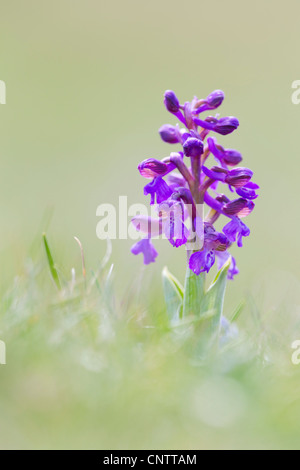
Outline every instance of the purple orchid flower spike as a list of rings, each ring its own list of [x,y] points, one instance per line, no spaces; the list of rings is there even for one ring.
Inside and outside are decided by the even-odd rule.
[[[242,248],[244,237],[250,236],[250,230],[241,219],[249,215],[255,207],[253,200],[257,199],[259,186],[252,181],[253,173],[249,168],[236,166],[242,162],[242,154],[236,150],[224,148],[210,132],[224,136],[231,133],[239,127],[239,120],[234,116],[219,117],[209,116],[199,119],[199,114],[219,108],[224,100],[224,92],[217,89],[202,99],[194,98],[189,102],[181,103],[173,91],[167,90],[164,95],[164,104],[168,112],[177,118],[183,126],[166,124],[159,128],[160,139],[169,144],[181,146],[180,150],[161,160],[150,158],[141,162],[138,168],[143,177],[151,179],[144,188],[144,195],[150,195],[150,205],[157,205],[157,219],[153,220],[144,216],[138,216],[133,219],[134,227],[147,236],[135,244],[132,249],[133,254],[143,253],[145,265],[155,261],[157,253],[149,238],[164,234],[174,248],[185,245],[188,253],[188,264],[191,271],[197,275],[209,272],[216,260],[219,267],[230,261],[227,278],[232,279],[239,273],[235,258],[230,257],[229,249],[235,243]],[[226,219],[222,231],[217,231],[213,225],[220,218]],[[207,207],[208,211],[205,217],[199,215],[199,208]],[[215,159],[215,163],[209,163],[210,155]],[[236,198],[228,197],[230,193],[236,193]],[[198,227],[201,220],[202,232]],[[198,242],[191,245],[191,239]],[[230,192],[225,194],[224,187]]]

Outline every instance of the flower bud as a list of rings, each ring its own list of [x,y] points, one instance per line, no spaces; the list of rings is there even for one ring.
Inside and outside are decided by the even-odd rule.
[[[180,141],[180,131],[174,126],[167,124],[164,125],[159,128],[159,133],[160,135],[162,140],[167,143],[174,144],[179,143]]]
[[[205,111],[212,110],[217,108],[221,105],[223,101],[225,96],[223,91],[221,90],[215,90],[209,95],[204,99],[199,100],[195,103],[195,107],[194,114],[199,114]]]
[[[185,141],[183,145],[183,148],[185,156],[190,157],[200,157],[203,152],[203,142],[199,139],[194,137],[190,137],[185,140]]]
[[[239,123],[238,119],[232,116],[228,116],[230,117],[226,117],[220,118],[215,126],[214,131],[222,135],[226,135],[232,133],[239,125]]]
[[[219,107],[222,103],[224,99],[225,96],[223,91],[221,90],[216,90],[206,97],[205,101],[209,107],[209,109],[215,109]]]
[[[219,194],[215,199],[219,202],[223,203],[227,203],[230,202],[229,198],[224,194]]]
[[[197,119],[199,118],[194,118],[194,123],[202,128],[207,130],[216,132],[222,135],[227,135],[234,131],[239,126],[239,122],[237,118],[233,117],[234,116],[225,117],[218,119],[212,116],[208,116],[205,120]]]
[[[167,90],[164,95],[164,103],[167,110],[172,113],[175,113],[179,111],[180,104],[178,99],[174,92],[170,90]]]
[[[223,160],[226,164],[230,166],[234,166],[238,164],[242,161],[242,157],[241,153],[233,149],[226,149],[224,152],[223,156]]]

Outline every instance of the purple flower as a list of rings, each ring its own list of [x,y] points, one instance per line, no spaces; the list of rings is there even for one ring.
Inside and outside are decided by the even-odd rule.
[[[200,157],[203,152],[203,143],[201,139],[193,137],[188,137],[185,141],[183,145],[183,148],[185,156],[190,157]]]
[[[223,203],[227,203],[231,201],[229,199],[226,195],[222,194],[218,194],[216,197],[216,201]]]
[[[224,182],[228,173],[229,172],[225,169],[220,167],[215,166],[210,169],[206,168],[203,164],[202,169],[204,174],[208,177],[214,180],[220,181]]]
[[[218,269],[221,269],[226,262],[231,256],[231,261],[230,266],[228,270],[227,277],[227,279],[232,280],[234,280],[234,276],[238,274],[239,273],[239,269],[237,267],[235,258],[232,256],[229,255],[231,254],[227,251],[223,251],[225,252],[216,252]]]
[[[224,163],[228,165],[229,166],[234,166],[238,164],[242,161],[242,158],[241,153],[233,149],[226,149],[224,154],[223,159]]]
[[[140,173],[143,177],[150,178],[154,178],[158,176],[164,176],[175,168],[174,165],[170,164],[169,165],[153,158],[148,158],[150,159],[145,160],[138,165],[138,169]]]
[[[250,169],[246,168],[238,167],[240,168],[236,168],[229,171],[225,179],[226,183],[237,188],[241,188],[247,184],[253,175],[253,173]]]
[[[225,117],[218,119],[211,116],[203,121],[195,117],[194,122],[198,125],[207,130],[216,132],[222,135],[226,135],[231,133],[236,130],[239,125],[238,119],[232,116]]]
[[[237,268],[236,261],[234,257],[232,257],[230,266],[228,271],[228,275],[227,276],[229,280],[234,280],[234,276],[238,274],[239,274],[239,269]]]
[[[194,253],[190,256],[189,265],[190,269],[197,275],[203,272],[208,272],[213,265],[215,261],[215,255],[216,253],[219,257],[219,253],[225,252],[231,243],[229,239],[222,233],[216,231],[212,224],[206,223],[204,225],[204,245],[202,250]]]
[[[187,139],[191,137],[192,137],[192,136],[191,132],[187,132],[184,130],[182,130],[181,133],[181,138],[183,145]]]
[[[189,261],[189,267],[196,274],[209,271],[217,258],[219,265],[229,259],[229,248],[235,241],[240,248],[243,238],[250,235],[249,229],[240,219],[250,214],[255,206],[253,200],[257,198],[258,185],[251,181],[253,173],[249,168],[239,167],[232,169],[242,161],[242,154],[236,150],[225,148],[218,143],[216,137],[207,137],[210,131],[223,135],[231,134],[239,125],[238,119],[232,116],[220,117],[209,116],[198,119],[199,114],[219,107],[224,99],[224,93],[220,90],[215,90],[205,98],[194,97],[191,101],[181,104],[173,91],[167,90],[164,95],[165,108],[176,117],[184,126],[181,130],[178,125],[166,124],[160,127],[159,134],[164,142],[181,145],[183,149],[160,160],[149,158],[141,162],[138,168],[142,176],[153,179],[144,188],[144,195],[150,194],[150,205],[156,204],[157,218],[143,215],[136,216],[131,220],[135,228],[145,234],[147,238],[133,246],[133,252],[143,252],[147,263],[155,260],[157,255],[148,238],[158,235],[165,234],[172,246],[177,247],[187,244],[187,250],[192,251]],[[238,195],[237,199],[231,200],[218,189],[225,184],[229,191]],[[235,259],[233,258],[227,275],[231,280],[238,272]],[[221,217],[229,219],[220,233],[215,229],[214,224]],[[213,167],[207,160],[212,156],[217,160],[218,164]],[[202,216],[202,204],[209,210]],[[167,182],[162,178],[167,175]]]
[[[173,247],[178,247],[186,243],[189,235],[189,231],[184,223],[185,215],[185,207],[182,201],[186,199],[190,201],[190,197],[189,191],[185,188],[179,188],[180,191],[173,193],[171,197],[166,201],[162,203],[158,206],[159,217],[161,218],[163,226],[163,230],[165,235]]]
[[[136,215],[136,216],[132,218],[131,222],[137,231],[141,232],[147,235],[149,237],[147,238],[155,237],[162,234],[163,232],[163,223],[161,218],[154,218],[143,215]]]
[[[188,238],[189,232],[182,220],[177,216],[173,214],[169,214],[168,218],[164,225],[164,232],[169,241],[173,247],[178,247],[183,245],[187,242]]]
[[[209,94],[205,100],[206,104],[211,108],[209,109],[215,109],[219,107],[222,103],[224,99],[225,96],[223,91],[221,90],[215,90],[210,95]]]
[[[132,246],[131,251],[134,255],[138,255],[138,254],[142,253],[144,257],[144,264],[147,265],[151,263],[151,262],[155,262],[155,260],[158,255],[158,254],[155,249],[149,238],[140,239],[137,243]]]
[[[181,137],[179,129],[174,126],[168,124],[162,125],[159,130],[159,134],[160,134],[162,140],[167,143],[174,144],[178,143],[181,141]]]
[[[231,243],[229,239],[222,233],[216,231],[212,224],[206,223],[204,223],[204,245],[207,249],[212,250],[220,251],[222,252],[226,250],[230,245]]]
[[[228,224],[224,226],[223,231],[224,233],[227,237],[232,243],[236,241],[237,238],[237,244],[240,248],[243,246],[242,242],[242,238],[250,235],[250,230],[238,217],[234,217]]]
[[[242,161],[242,155],[237,151],[233,149],[224,149],[221,145],[217,144],[215,139],[212,137],[208,137],[207,141],[210,152],[214,155],[216,159],[220,161],[220,162],[230,166],[234,166],[238,164]]]
[[[156,201],[158,204],[166,200],[171,196],[172,192],[172,191],[165,181],[160,177],[156,177],[149,183],[144,187],[144,195],[148,195],[149,194],[151,195],[151,199],[150,203],[152,206],[155,202],[155,195],[156,197]]]
[[[214,131],[222,135],[226,135],[231,133],[235,130],[236,130],[239,125],[239,122],[237,118],[230,116],[228,117],[224,117],[219,119],[215,126]]]
[[[222,103],[224,99],[225,96],[223,91],[221,90],[215,90],[203,100],[199,100],[197,104],[196,105],[195,114],[198,114],[205,111],[215,109],[219,107]]]
[[[229,216],[234,216],[245,217],[245,216],[250,214],[254,208],[254,204],[253,202],[243,198],[239,198],[225,204],[223,207],[223,213]]]
[[[178,174],[169,174],[167,177],[168,184],[171,189],[174,193],[178,187],[185,187],[187,184],[186,180],[180,175]]]
[[[189,263],[189,268],[197,275],[198,275],[202,272],[206,272],[208,273],[215,261],[215,255],[213,250],[208,251],[208,250],[204,248],[203,250],[194,253],[190,256]]]
[[[167,110],[172,113],[176,113],[178,112],[180,108],[180,104],[178,99],[174,92],[170,90],[167,90],[164,95],[164,103]]]
[[[259,196],[256,194],[256,190],[260,187],[256,184],[252,182],[249,182],[241,188],[239,188],[236,190],[237,194],[243,198],[252,200],[257,198]]]

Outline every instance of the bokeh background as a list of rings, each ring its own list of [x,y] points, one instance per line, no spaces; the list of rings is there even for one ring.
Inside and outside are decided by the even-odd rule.
[[[46,230],[62,269],[68,274],[72,266],[80,270],[80,259],[74,235],[80,238],[84,246],[88,269],[95,268],[105,251],[105,244],[96,238],[96,207],[102,203],[118,204],[119,195],[127,195],[129,203],[144,202],[143,181],[137,170],[138,163],[148,157],[165,157],[171,149],[160,140],[157,130],[163,123],[176,123],[163,107],[163,92],[172,88],[182,102],[195,96],[204,97],[217,88],[224,90],[226,98],[221,110],[222,115],[236,115],[241,122],[238,131],[220,140],[243,154],[245,166],[252,168],[261,187],[256,209],[247,220],[252,232],[242,248],[234,250],[240,270],[239,278],[228,286],[225,309],[228,314],[244,298],[249,299],[269,314],[285,303],[285,310],[298,312],[297,295],[299,291],[299,151],[300,107],[291,103],[292,82],[299,78],[299,22],[300,6],[298,0],[241,2],[236,0],[206,2],[199,0],[185,2],[160,0],[144,1],[63,0],[41,1],[1,0],[0,57],[0,77],[7,85],[7,105],[0,105],[1,138],[0,153],[0,211],[1,217],[0,262],[1,293],[5,291],[16,275],[22,272],[25,258],[30,257],[33,245],[38,247],[40,234]],[[185,265],[185,250],[174,250],[166,241],[157,241],[156,246],[160,253],[156,263],[144,270],[141,258],[130,255],[131,240],[114,240],[113,257],[117,290],[122,293],[141,275],[147,287],[148,303],[162,299],[160,276],[164,264],[183,281]],[[36,258],[45,256],[41,247],[34,251]],[[294,331],[289,340],[296,339],[300,332]]]

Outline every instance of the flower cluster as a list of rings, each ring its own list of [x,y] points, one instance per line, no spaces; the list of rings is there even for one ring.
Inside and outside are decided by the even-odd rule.
[[[220,268],[230,256],[228,249],[235,241],[240,248],[243,243],[243,237],[249,236],[250,230],[241,219],[252,212],[259,187],[252,180],[253,172],[247,168],[239,166],[243,158],[237,150],[224,148],[217,141],[215,134],[226,135],[232,133],[239,125],[238,119],[232,116],[222,117],[209,115],[201,118],[203,112],[212,111],[218,108],[224,100],[224,93],[217,89],[204,99],[195,98],[190,102],[181,104],[173,91],[167,90],[164,96],[165,108],[178,119],[183,126],[166,124],[158,130],[163,141],[172,145],[177,144],[182,148],[177,152],[171,152],[169,156],[161,160],[149,158],[140,163],[138,168],[141,175],[151,180],[144,188],[144,195],[150,195],[150,204],[157,207],[157,218],[137,216],[132,221],[136,229],[147,235],[132,247],[132,254],[143,253],[145,265],[155,261],[157,253],[150,239],[164,233],[174,247],[187,245],[189,267],[196,274],[209,271],[216,261]],[[230,279],[239,272],[233,256],[228,274]],[[227,219],[221,232],[215,229],[214,225],[221,215]],[[229,198],[224,192],[225,186],[233,196]],[[215,161],[213,166],[207,162],[210,155]],[[208,207],[208,213],[204,216],[203,207]]]

